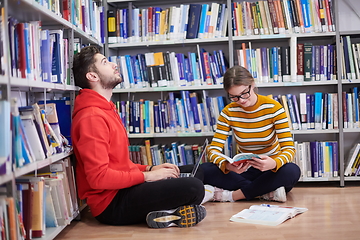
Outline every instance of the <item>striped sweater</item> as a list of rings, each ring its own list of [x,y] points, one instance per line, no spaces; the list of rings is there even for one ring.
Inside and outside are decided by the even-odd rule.
[[[244,108],[233,102],[227,105],[222,111],[217,122],[217,128],[211,143],[208,149],[209,160],[218,166],[225,173],[229,172],[225,168],[226,160],[222,157],[211,153],[211,151],[223,152],[224,144],[229,134],[233,131],[233,136],[237,143],[237,151],[246,153],[250,152],[262,155],[267,155],[273,158],[276,162],[276,168],[272,171],[277,171],[281,166],[293,160],[295,155],[295,151],[294,142],[290,131],[286,114],[281,104],[273,99],[260,95],[258,95],[257,103],[253,106]]]

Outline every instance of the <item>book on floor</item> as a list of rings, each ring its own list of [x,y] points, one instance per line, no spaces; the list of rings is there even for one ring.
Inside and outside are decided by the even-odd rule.
[[[259,205],[253,205],[248,208],[250,209],[245,209],[234,215],[230,219],[231,221],[238,222],[257,224],[273,226],[277,226],[287,220],[293,218],[297,215],[305,212],[309,209],[306,208],[283,206],[264,204]]]

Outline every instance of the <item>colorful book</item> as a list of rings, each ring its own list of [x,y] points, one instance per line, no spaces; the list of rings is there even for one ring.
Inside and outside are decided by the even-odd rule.
[[[191,107],[193,114],[194,122],[194,126],[195,132],[201,132],[200,118],[197,105],[198,101],[196,92],[193,92],[189,94]]]
[[[315,92],[314,95],[314,117],[315,129],[319,130],[322,129],[322,123],[323,105],[323,93],[321,92]]]
[[[352,168],[355,161],[357,157],[360,153],[360,143],[357,143],[351,148],[347,156],[347,160],[345,164],[347,164],[344,166],[346,166],[344,171],[344,175],[346,176],[350,176],[352,172]]]
[[[312,43],[304,43],[304,81],[311,81],[312,79],[311,73],[312,71]]]
[[[2,143],[0,146],[0,167],[1,171],[0,172],[3,174],[7,174],[11,172],[11,161],[10,157],[11,145],[11,129],[10,112],[11,114],[10,108],[10,104],[8,101],[4,100],[0,100],[0,138]]]
[[[315,178],[319,177],[319,153],[320,155],[318,144],[320,143],[318,142],[310,142],[310,147],[311,165],[311,176]]]
[[[189,7],[189,17],[187,27],[186,35],[186,39],[191,39],[198,38],[199,27],[201,14],[202,6],[201,4],[195,4],[191,3]]]

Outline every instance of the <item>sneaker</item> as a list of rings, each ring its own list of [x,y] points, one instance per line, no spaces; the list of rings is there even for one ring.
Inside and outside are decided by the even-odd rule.
[[[203,200],[201,204],[203,204],[209,201],[224,202],[234,202],[234,200],[232,198],[232,191],[226,190],[220,188],[214,187],[210,185],[204,185],[205,191],[205,195]]]
[[[183,227],[181,228],[187,227],[191,227],[195,225],[204,219],[206,215],[206,210],[204,206],[198,205],[185,205],[173,210],[155,211],[148,213],[146,220],[147,223],[150,228],[164,228],[174,226]]]
[[[223,202],[234,202],[233,198],[232,197],[232,191],[226,190],[219,188],[215,187],[214,196],[214,200],[212,201]]]
[[[262,199],[270,201],[282,202],[286,202],[286,194],[285,189],[283,186],[276,189],[277,190],[268,193],[261,196]]]
[[[203,201],[200,203],[203,204],[210,201],[214,201],[214,199],[215,187],[214,187],[210,185],[204,185],[205,193]]]

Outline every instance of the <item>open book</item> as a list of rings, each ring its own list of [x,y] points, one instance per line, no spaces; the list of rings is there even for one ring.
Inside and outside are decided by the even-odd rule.
[[[276,226],[282,223],[288,219],[295,217],[295,216],[308,210],[307,208],[291,207],[287,206],[283,206],[264,204],[259,205],[252,205],[249,209],[245,209],[231,217],[230,220],[236,222],[240,222],[258,224],[265,225]]]
[[[232,158],[221,153],[220,152],[212,151],[211,153],[215,154],[226,159],[232,164],[234,164],[239,165],[239,164],[247,161],[252,159],[253,157],[257,158],[261,159],[260,158],[257,154],[249,153],[241,153],[237,154]]]

